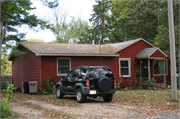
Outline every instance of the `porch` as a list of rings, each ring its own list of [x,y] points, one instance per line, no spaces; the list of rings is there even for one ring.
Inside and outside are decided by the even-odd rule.
[[[146,48],[144,49],[136,55],[136,59],[139,60],[140,64],[140,66],[139,64],[141,76],[140,79],[140,83],[144,83],[145,82],[149,80],[147,79],[152,79],[154,76],[154,80],[155,79],[157,83],[162,83],[166,84],[168,76],[168,60],[167,55],[158,48],[156,47],[152,47],[154,48]],[[161,84],[157,84],[158,87]]]

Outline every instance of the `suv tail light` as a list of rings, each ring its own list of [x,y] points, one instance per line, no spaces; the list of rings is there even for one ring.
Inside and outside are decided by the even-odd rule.
[[[86,80],[85,84],[88,88],[90,86],[89,81],[90,80]]]
[[[114,81],[114,86],[116,86],[116,81]]]

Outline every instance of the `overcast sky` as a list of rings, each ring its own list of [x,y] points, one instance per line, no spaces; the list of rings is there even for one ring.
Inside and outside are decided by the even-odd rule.
[[[90,14],[92,14],[93,5],[95,0],[60,0],[59,5],[60,3],[60,7],[69,13],[69,16],[67,20],[70,21],[70,16],[75,16],[75,18],[80,18],[87,21],[91,18]],[[26,39],[34,38],[35,39],[41,39],[45,41],[43,42],[49,42],[56,39],[53,33],[49,30],[40,30],[39,32],[35,33],[34,31],[30,30],[27,28],[24,27],[18,30],[21,32],[26,32]],[[52,11],[48,7],[44,6],[43,5],[40,1],[35,0],[31,0],[34,2],[32,6],[37,8],[29,13],[34,14],[39,18],[40,18],[44,20],[50,20],[51,22]]]

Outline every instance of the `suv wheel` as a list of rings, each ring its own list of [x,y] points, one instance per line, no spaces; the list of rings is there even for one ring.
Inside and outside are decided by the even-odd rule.
[[[109,94],[109,95],[103,97],[103,100],[106,102],[111,102],[113,98],[113,94]]]
[[[58,99],[63,98],[64,94],[62,92],[60,88],[60,87],[59,85],[56,89],[56,95]]]
[[[78,103],[83,103],[85,100],[86,98],[85,94],[84,96],[80,88],[78,90],[77,88],[76,94],[76,98]]]

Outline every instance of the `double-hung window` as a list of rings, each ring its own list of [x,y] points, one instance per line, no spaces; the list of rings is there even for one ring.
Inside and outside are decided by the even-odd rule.
[[[57,61],[57,75],[65,75],[70,71],[71,67],[69,66],[71,66],[70,61],[71,63],[71,59],[69,58],[58,58]]]
[[[165,69],[165,73],[167,76],[167,60],[165,60],[165,68],[164,65],[164,60],[153,60],[153,69],[154,75],[164,75],[164,67]]]
[[[119,58],[119,76],[122,77],[130,77],[131,75],[131,64],[130,66],[131,62],[131,59],[129,58]]]

